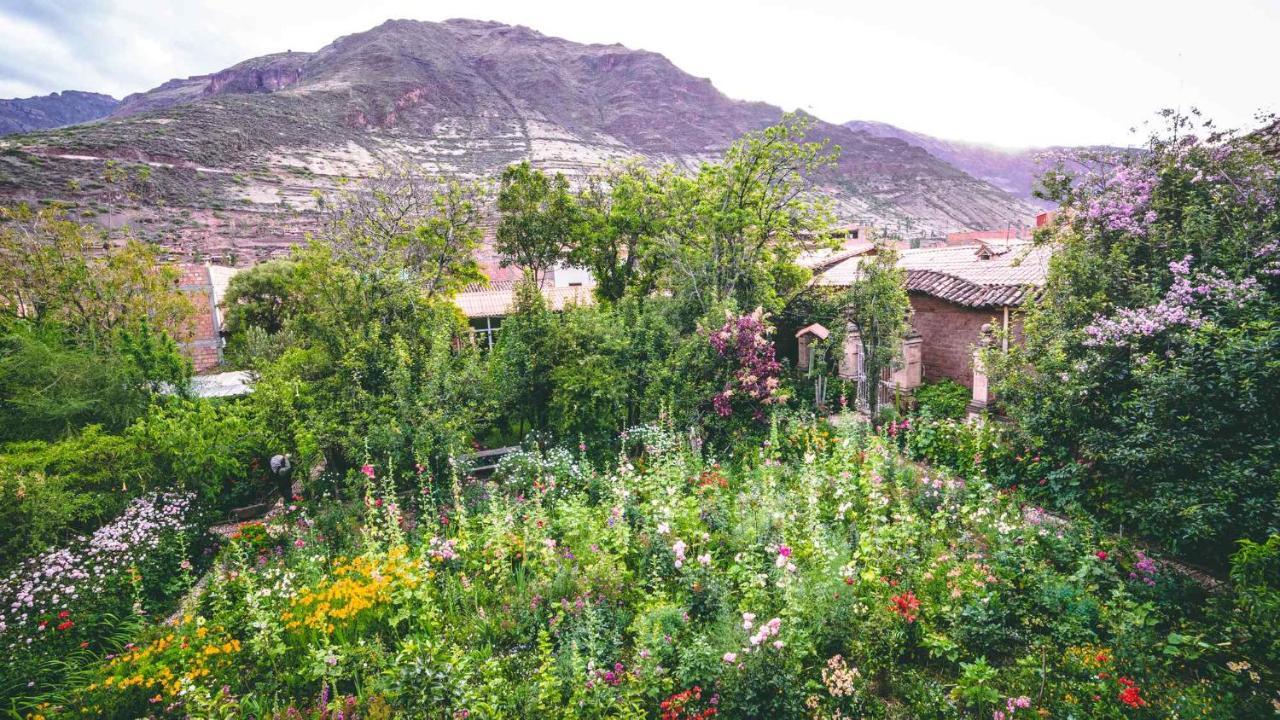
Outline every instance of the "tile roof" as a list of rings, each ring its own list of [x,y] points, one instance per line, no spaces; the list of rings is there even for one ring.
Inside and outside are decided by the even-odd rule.
[[[1018,305],[1033,296],[1044,283],[1052,248],[1023,241],[995,242],[990,241],[971,245],[900,250],[899,266],[907,270],[907,289],[970,307]],[[856,279],[862,257],[851,257],[833,266],[815,278],[815,285],[847,286]]]
[[[510,314],[514,304],[515,281],[509,280],[487,284],[470,284],[454,297],[454,301],[468,318],[486,317],[501,317]],[[551,286],[545,287],[541,290],[550,310],[559,311],[569,304],[590,304],[594,302],[592,286],[582,285],[580,286],[557,287]]]
[[[854,241],[834,250],[827,248],[803,252],[796,259],[796,264],[809,269],[816,273],[823,271],[848,258],[863,254],[874,249],[874,244],[866,241]]]
[[[814,323],[798,330],[795,334],[796,339],[806,334],[813,334],[821,340],[825,340],[829,335],[828,329],[824,326],[818,323]]]

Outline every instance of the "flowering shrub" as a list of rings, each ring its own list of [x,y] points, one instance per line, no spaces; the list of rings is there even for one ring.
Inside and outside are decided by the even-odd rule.
[[[1040,232],[1040,240],[1055,245],[1045,289],[1024,313],[1025,346],[988,354],[996,395],[1022,435],[1016,445],[1033,448],[1046,462],[1019,481],[1045,485],[1044,498],[1062,508],[1083,507],[1178,554],[1221,569],[1240,538],[1261,542],[1280,525],[1280,444],[1280,367],[1270,361],[1280,341],[1280,185],[1280,161],[1261,136],[1220,132],[1198,118],[1169,114],[1169,133],[1154,136],[1143,153],[1084,152],[1043,181],[1050,197],[1062,205],[1055,222]]]
[[[762,310],[736,316],[729,314],[724,325],[709,334],[708,340],[720,358],[728,362],[730,370],[721,390],[711,398],[712,406],[716,414],[723,418],[733,415],[735,411],[745,413],[757,420],[763,419],[763,407],[783,403],[788,398],[781,391],[779,375],[781,366],[775,357],[774,345],[770,338],[773,329],[764,322]]]
[[[96,645],[121,620],[171,596],[170,579],[184,575],[179,563],[186,562],[186,547],[192,531],[190,517],[192,494],[162,493],[134,499],[117,519],[75,543],[28,559],[0,582],[0,645],[8,657],[0,667],[0,688],[17,681],[24,668],[83,646]],[[22,685],[39,680],[29,677],[22,680]]]

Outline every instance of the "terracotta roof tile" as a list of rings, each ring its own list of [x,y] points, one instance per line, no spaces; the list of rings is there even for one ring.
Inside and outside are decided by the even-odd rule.
[[[1044,283],[1052,249],[1027,242],[1010,242],[902,250],[898,266],[907,270],[907,290],[928,294],[961,305],[975,307],[1018,305],[1032,297]],[[815,285],[846,286],[856,279],[862,257],[853,257],[836,264],[814,279]]]
[[[514,303],[515,281],[503,281],[486,285],[475,284],[467,286],[453,300],[468,318],[484,317],[500,317],[510,314]],[[542,291],[550,309],[558,312],[571,303],[585,305],[594,303],[594,298],[591,286],[569,286],[567,287],[544,287]]]

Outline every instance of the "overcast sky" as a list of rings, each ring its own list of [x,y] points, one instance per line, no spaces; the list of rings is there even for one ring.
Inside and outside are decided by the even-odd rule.
[[[1151,120],[1157,109],[1198,107],[1225,127],[1251,126],[1256,112],[1280,110],[1280,83],[1273,74],[1280,63],[1280,0],[931,0],[738,0],[731,2],[647,0],[636,2],[505,0],[179,0],[0,0],[0,97],[30,96],[70,88],[122,95],[150,88],[170,78],[212,72],[253,56],[284,50],[316,50],[339,36],[365,30],[391,17],[427,20],[467,17],[519,24],[576,41],[613,43],[660,52],[686,71],[710,79],[727,95],[807,110],[829,121],[877,120],[937,136],[1011,146],[1132,142],[1129,129]]]

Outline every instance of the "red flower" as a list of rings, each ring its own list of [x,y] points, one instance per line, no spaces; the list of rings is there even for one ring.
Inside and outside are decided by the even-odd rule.
[[[57,616],[59,620],[60,619],[64,620],[68,618],[70,614],[68,610],[64,610],[59,612]]]
[[[1108,554],[1105,550],[1100,550],[1095,553],[1095,555],[1100,561],[1104,561],[1108,559]]]
[[[893,603],[890,609],[904,618],[909,624],[917,620],[920,603],[918,599],[911,590],[891,598]]]
[[[1148,703],[1140,696],[1141,689],[1130,679],[1122,676],[1119,680],[1125,689],[1119,693],[1118,698],[1121,702],[1130,707],[1136,708],[1144,706]]]
[[[74,622],[67,620],[58,625],[56,629],[60,631],[64,631],[69,629],[74,626]]]

